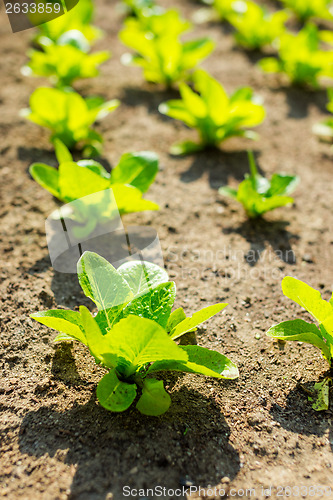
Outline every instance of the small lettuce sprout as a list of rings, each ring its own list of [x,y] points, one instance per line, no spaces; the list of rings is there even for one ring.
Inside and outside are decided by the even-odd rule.
[[[269,180],[259,174],[256,165],[253,153],[249,151],[250,174],[245,175],[245,180],[240,183],[238,190],[227,187],[220,187],[219,193],[233,198],[240,202],[243,206],[249,218],[256,218],[262,216],[263,214],[276,208],[284,206],[294,202],[293,198],[287,195],[295,189],[299,179],[297,176],[293,176],[282,174],[273,174],[272,178]]]
[[[320,292],[314,289],[305,283],[295,278],[287,276],[282,281],[282,290],[285,296],[297,303],[307,311],[318,322],[319,328],[314,324],[298,319],[283,322],[270,328],[266,334],[275,339],[285,341],[289,340],[309,343],[319,348],[332,369],[333,343],[333,295],[329,302],[322,299]],[[328,409],[328,387],[331,380],[328,376],[322,383],[315,384],[313,397],[309,400],[314,400],[313,409],[318,410],[323,410]]]
[[[329,142],[333,142],[333,117],[330,117],[322,122],[318,123],[313,126],[313,132],[319,137],[323,140],[325,140]],[[327,108],[332,114],[333,112],[333,89],[329,89],[328,91],[329,103],[327,104]]]
[[[286,7],[293,11],[298,18],[301,22],[305,22],[312,18],[325,19],[333,20],[333,11],[332,4],[331,0],[281,0],[285,7]]]
[[[125,26],[119,36],[123,43],[134,50],[135,54],[124,54],[122,60],[124,64],[131,64],[142,67],[145,79],[150,82],[163,84],[168,87],[188,79],[192,70],[214,50],[214,42],[208,38],[204,38],[182,42],[178,36],[190,28],[190,23],[181,19],[178,12],[173,10],[169,10],[163,13],[146,17],[130,18],[125,21]]]
[[[127,16],[138,17],[143,16],[141,15],[148,16],[161,11],[161,7],[157,6],[154,0],[122,0],[121,6],[126,14]]]
[[[234,36],[237,42],[244,47],[251,50],[260,49],[266,45],[270,45],[277,39],[278,39],[285,30],[285,26],[284,25],[290,15],[285,11],[279,11],[271,14],[263,7],[251,1],[245,1],[246,9],[243,14],[234,13],[228,16],[228,21],[236,30]]]
[[[262,70],[271,73],[284,73],[292,83],[298,85],[316,88],[320,88],[320,78],[324,77],[328,77],[332,78],[333,72],[333,52],[321,50],[320,43],[320,34],[316,26],[309,24],[296,34],[286,32],[279,38],[278,59],[269,57],[261,60],[259,64]]]
[[[108,262],[97,254],[90,252],[84,252],[77,265],[79,282],[85,294],[97,305],[98,313],[93,317],[86,307],[80,306],[79,311],[62,310],[52,310],[31,314],[32,318],[45,325],[60,331],[55,341],[78,341],[86,345],[98,364],[102,365],[107,371],[97,386],[97,397],[101,405],[109,411],[120,412],[127,410],[138,396],[136,407],[144,415],[157,416],[166,412],[171,404],[171,398],[164,388],[163,381],[153,377],[157,372],[169,370],[201,374],[222,379],[233,379],[238,377],[238,368],[228,358],[218,352],[195,345],[180,346],[174,341],[186,333],[195,331],[197,326],[222,310],[227,304],[222,303],[207,307],[187,318],[181,307],[171,312],[176,295],[175,283],[170,282],[165,270],[154,264],[142,261],[130,261],[120,266],[117,270]]]
[[[116,208],[119,215],[149,210],[159,210],[158,205],[141,197],[145,193],[153,182],[158,171],[158,158],[153,152],[140,152],[123,154],[117,166],[112,169],[111,174],[106,171],[102,165],[93,160],[81,160],[75,163],[67,148],[59,140],[55,140],[56,155],[59,163],[58,169],[42,163],[35,163],[30,166],[29,171],[34,180],[62,202],[69,203],[75,200],[82,200],[77,206],[80,213],[72,215],[72,219],[83,224],[82,230],[92,232],[99,223],[108,221]],[[96,210],[96,205],[90,206],[84,202],[86,196],[101,192],[101,210]],[[102,196],[103,192],[112,188],[116,206],[108,196]],[[109,210],[106,206],[109,199]],[[92,201],[98,202],[98,197]]]
[[[68,89],[67,90],[41,87],[33,92],[30,98],[30,109],[25,109],[21,111],[21,115],[33,122],[39,125],[50,129],[52,133],[51,140],[60,139],[70,150],[76,147],[79,149],[85,148],[84,154],[89,155],[100,152],[103,140],[100,134],[90,128],[94,122],[103,118],[113,111],[119,106],[120,102],[116,99],[105,102],[101,97],[95,97],[83,98],[77,93]]]
[[[96,77],[99,73],[98,66],[110,58],[110,52],[104,51],[88,54],[80,49],[69,45],[59,45],[53,44],[51,45],[46,45],[43,51],[31,50],[28,54],[31,60],[21,70],[25,76],[42,76],[50,78],[51,83],[55,84],[58,88],[71,86],[74,81],[78,79]]]
[[[78,4],[64,15],[60,16],[53,20],[39,25],[37,29],[37,35],[35,38],[36,43],[40,43],[44,46],[47,43],[65,44],[65,41],[69,42],[77,46],[78,44],[82,49],[82,44],[89,47],[90,44],[98,39],[102,37],[102,31],[96,27],[92,25],[94,14],[94,7],[93,0],[79,0]]]
[[[195,92],[186,84],[180,84],[181,100],[171,100],[161,104],[158,110],[163,114],[182,121],[189,127],[197,130],[201,139],[197,143],[189,141],[174,144],[171,149],[171,154],[180,155],[200,151],[208,147],[216,147],[228,138],[235,136],[240,136],[252,139],[257,137],[255,133],[246,129],[260,124],[265,118],[265,108],[255,100],[252,89],[247,87],[239,89],[229,98],[221,84],[205,71],[197,70],[193,76]]]
[[[241,15],[245,12],[247,8],[246,1],[240,0],[210,0],[203,2],[212,6],[218,17],[222,21],[229,21],[232,16],[237,15]]]

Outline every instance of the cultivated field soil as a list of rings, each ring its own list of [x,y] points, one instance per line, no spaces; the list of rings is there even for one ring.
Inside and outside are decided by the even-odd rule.
[[[23,77],[20,72],[34,31],[12,34],[2,4],[0,16],[0,55],[1,67],[0,107],[1,224],[0,315],[1,495],[12,500],[98,500],[123,499],[123,486],[144,490],[158,486],[172,490],[194,486],[216,488],[235,498],[264,498],[264,489],[272,487],[271,497],[288,496],[290,491],[281,488],[300,487],[299,495],[320,498],[320,493],[310,487],[333,487],[333,409],[316,413],[308,403],[306,389],[324,377],[328,366],[318,349],[306,344],[294,343],[278,344],[264,334],[270,326],[284,320],[309,317],[301,308],[283,296],[280,284],[284,275],[292,275],[321,290],[327,300],[333,287],[333,250],[332,217],[333,181],[332,152],[329,144],[319,142],[312,132],[312,125],[326,117],[326,91],[313,92],[286,86],[283,79],[263,74],[256,65],[259,56],[236,47],[229,29],[213,22],[195,26],[192,37],[210,35],[216,42],[216,51],[202,65],[231,92],[241,86],[252,86],[263,99],[268,114],[256,143],[241,139],[231,140],[220,149],[182,158],[171,157],[167,152],[172,142],[197,136],[180,123],[158,114],[159,103],[178,94],[144,82],[140,68],[123,67],[119,59],[126,50],[116,37],[123,21],[114,1],[96,1],[96,24],[105,30],[105,38],[97,43],[96,49],[111,49],[113,57],[103,66],[101,76],[75,85],[82,94],[121,99],[121,106],[96,127],[106,138],[102,161],[110,169],[125,151],[153,150],[160,155],[160,172],[147,197],[160,204],[160,211],[128,216],[124,220],[126,225],[149,225],[158,231],[167,270],[179,289],[175,305],[183,307],[188,315],[205,306],[221,301],[230,303],[224,312],[209,320],[196,334],[197,343],[225,354],[239,366],[240,375],[237,381],[223,381],[191,375],[163,374],[164,382],[173,399],[169,412],[158,418],[142,416],[134,407],[122,414],[110,413],[99,405],[94,391],[103,372],[82,345],[67,343],[54,345],[55,332],[28,318],[31,312],[53,308],[77,309],[81,303],[93,308],[80,289],[76,275],[56,273],[50,263],[43,221],[60,204],[29,177],[28,166],[35,161],[57,165],[48,132],[18,116],[21,108],[27,107],[31,92],[46,80]],[[268,175],[278,171],[300,175],[294,206],[276,210],[261,221],[249,222],[237,202],[221,198],[217,188],[227,183],[236,186],[248,170],[246,149],[253,148],[261,171]],[[166,7],[176,6],[190,19],[200,5],[189,0],[159,2]],[[202,491],[191,498],[220,498],[219,493]],[[166,491],[162,498],[184,498]],[[141,492],[141,498],[159,498],[148,492]]]

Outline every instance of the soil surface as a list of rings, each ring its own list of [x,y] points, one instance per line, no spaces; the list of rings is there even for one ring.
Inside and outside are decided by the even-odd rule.
[[[312,133],[312,125],[325,117],[326,91],[312,92],[286,86],[278,78],[265,75],[255,66],[258,56],[236,48],[229,30],[213,23],[194,27],[193,36],[210,35],[217,43],[216,51],[202,64],[231,91],[250,84],[264,100],[268,118],[259,128],[260,140],[254,144],[242,139],[230,140],[222,149],[178,159],[168,156],[168,147],[178,139],[195,138],[195,133],[157,113],[159,103],[178,94],[144,82],[140,69],[123,67],[119,58],[126,50],[117,39],[122,19],[113,2],[98,0],[96,24],[104,29],[106,36],[95,47],[111,49],[114,57],[103,66],[101,77],[75,85],[81,93],[121,99],[121,106],[96,127],[105,137],[103,162],[111,168],[123,152],[149,150],[159,153],[161,170],[147,197],[160,204],[160,211],[125,217],[126,225],[150,225],[158,230],[167,269],[177,285],[176,307],[183,306],[188,315],[202,307],[224,300],[230,304],[223,313],[210,320],[197,332],[197,343],[222,352],[239,365],[240,377],[235,381],[220,381],[192,375],[165,375],[166,385],[173,399],[169,412],[158,418],[148,418],[131,409],[123,414],[113,414],[103,409],[96,400],[95,388],[102,372],[79,344],[54,345],[55,332],[34,322],[28,315],[34,311],[58,307],[75,309],[81,304],[93,306],[82,294],[75,275],[61,274],[52,270],[45,237],[44,220],[59,204],[30,177],[27,168],[36,161],[57,165],[46,131],[18,116],[21,108],[27,107],[30,93],[46,80],[23,77],[20,73],[32,35],[31,30],[12,35],[3,7],[0,13],[0,36],[1,78],[0,97],[1,235],[0,239],[1,357],[0,403],[1,495],[8,499],[43,500],[67,499],[94,500],[125,498],[123,486],[146,489],[158,486],[173,490],[194,486],[221,490],[193,493],[192,498],[221,498],[223,494],[239,498],[265,498],[264,489],[272,487],[272,497],[290,496],[286,487],[295,487],[292,496],[320,497],[320,491],[311,488],[333,486],[333,409],[316,414],[299,383],[309,386],[323,377],[327,367],[318,349],[297,343],[278,344],[264,334],[272,324],[297,317],[307,319],[301,308],[282,296],[280,283],[284,275],[293,275],[320,289],[327,300],[333,288],[332,258],[333,254],[332,215],[333,184],[332,153],[328,144],[320,143]],[[301,176],[293,207],[280,208],[260,222],[249,223],[237,202],[222,199],[216,190],[225,183],[236,185],[248,170],[246,148],[253,147],[261,170],[269,175],[278,170]],[[199,7],[194,1],[162,1],[163,6],[177,5],[189,19]],[[185,498],[167,490],[162,498]],[[144,490],[140,498],[161,498]],[[128,498],[138,498],[133,491]]]

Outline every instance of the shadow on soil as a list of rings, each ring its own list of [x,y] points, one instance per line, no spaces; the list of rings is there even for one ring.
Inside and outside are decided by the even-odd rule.
[[[226,152],[216,148],[212,148],[205,151],[197,153],[194,157],[193,161],[189,169],[181,174],[181,182],[188,183],[194,182],[202,177],[206,173],[208,173],[210,188],[217,189],[224,185],[228,184],[230,177],[232,177],[239,181],[243,180],[245,174],[249,172],[249,165],[247,151]],[[259,172],[262,173],[259,167],[258,168]]]
[[[174,89],[163,89],[152,84],[148,90],[136,87],[125,87],[122,94],[120,98],[122,103],[128,106],[133,108],[144,105],[147,109],[150,114],[155,114],[159,116],[162,120],[173,120],[158,112],[158,108],[161,103],[171,99],[179,99],[180,97],[179,92]]]
[[[222,230],[224,234],[236,233],[241,235],[250,244],[250,248],[245,257],[246,262],[252,267],[256,265],[265,249],[267,244],[269,244],[278,258],[282,261],[288,264],[296,264],[296,256],[291,245],[292,240],[298,240],[299,236],[288,231],[286,228],[290,223],[286,221],[267,221],[263,219],[256,219],[254,220],[247,220],[237,227],[226,227]]]
[[[183,388],[172,393],[172,406],[166,414],[157,418],[144,417],[133,408],[124,413],[116,414],[106,411],[96,401],[94,384],[86,383],[93,394],[88,402],[83,405],[76,403],[69,409],[63,412],[46,406],[26,414],[21,424],[19,445],[21,452],[39,458],[46,454],[76,467],[69,498],[104,500],[111,490],[115,499],[123,498],[122,491],[123,486],[128,485],[134,488],[151,488],[158,485],[172,489],[194,484],[206,487],[210,484],[218,484],[224,475],[233,480],[240,468],[238,454],[229,442],[230,430],[219,408],[213,400],[207,399],[196,391]],[[65,381],[70,388],[78,393],[82,390],[81,381],[76,369],[73,357],[68,346],[63,346],[58,349],[53,361],[52,371],[55,380]]]
[[[284,407],[274,403],[271,408],[270,412],[273,419],[281,425],[284,429],[297,434],[309,436],[310,435],[321,437],[329,430],[329,439],[331,448],[333,452],[333,425],[332,421],[333,413],[331,409],[326,411],[317,412],[311,408],[311,404],[308,400],[308,396],[304,389],[299,386],[288,393],[286,406]],[[318,380],[315,380],[310,383],[304,384],[309,391]],[[332,389],[330,392],[332,398]]]

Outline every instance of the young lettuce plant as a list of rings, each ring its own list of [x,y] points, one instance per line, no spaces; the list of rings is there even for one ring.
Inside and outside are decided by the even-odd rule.
[[[167,273],[158,266],[144,261],[131,261],[120,266],[117,270],[107,261],[95,253],[85,251],[78,263],[78,278],[83,291],[97,306],[98,312],[94,317],[85,306],[80,306],[79,311],[53,310],[31,314],[32,318],[45,325],[61,332],[54,340],[59,341],[79,341],[88,347],[96,362],[106,368],[107,372],[97,386],[97,396],[101,405],[108,410],[116,412],[124,411],[129,408],[136,398],[138,390],[142,393],[135,407],[143,414],[157,416],[166,412],[170,406],[171,400],[163,385],[163,381],[150,377],[157,372],[168,370],[201,374],[222,379],[237,379],[238,373],[236,365],[220,353],[195,345],[180,346],[174,342],[187,332],[194,331],[197,326],[222,310],[227,304],[222,303],[207,307],[187,318],[181,307],[171,312],[176,294],[175,284],[169,281]]]
[[[286,7],[293,11],[301,22],[305,22],[312,18],[325,19],[333,20],[333,13],[332,4],[331,0],[281,0],[285,7]]]
[[[322,122],[318,123],[313,126],[313,132],[322,139],[325,140],[332,142],[333,138],[333,117],[330,117]],[[328,92],[329,102],[327,106],[328,112],[329,110],[332,114],[333,112],[333,89],[329,89]]]
[[[52,131],[51,140],[60,139],[70,150],[77,146],[80,150],[84,147],[84,155],[91,155],[96,152],[99,153],[101,149],[102,136],[90,128],[96,120],[100,120],[116,109],[121,103],[116,99],[105,102],[101,97],[95,97],[83,98],[76,92],[69,90],[40,87],[33,92],[30,98],[30,109],[26,109],[22,110],[21,115],[31,121]]]
[[[257,137],[255,133],[246,129],[258,125],[265,119],[265,109],[254,97],[252,88],[242,88],[238,90],[229,98],[221,84],[203,70],[198,70],[193,74],[194,88],[198,93],[185,84],[180,85],[181,100],[171,100],[161,104],[158,110],[163,114],[182,121],[189,127],[197,130],[201,140],[197,143],[189,141],[174,144],[171,149],[171,154],[180,155],[200,151],[208,147],[216,147],[228,138],[235,136],[240,136],[252,139]]]
[[[189,29],[190,25],[187,21],[180,19],[177,11],[169,10],[163,13],[135,18],[130,18],[125,21],[125,25],[119,36],[123,43],[134,50],[135,54],[124,54],[122,60],[124,64],[131,64],[142,67],[145,79],[150,82],[163,84],[168,87],[185,80],[189,78],[191,71],[214,50],[214,42],[208,38],[204,38],[183,42],[179,38],[180,34]]]
[[[292,176],[283,174],[273,174],[272,178],[269,180],[259,174],[257,168],[254,157],[252,152],[249,152],[250,175],[246,175],[244,181],[241,182],[237,190],[226,186],[219,189],[219,193],[233,198],[240,202],[243,206],[249,218],[256,218],[262,216],[263,214],[276,208],[284,206],[294,202],[293,198],[288,196],[295,188],[300,179],[296,176]]]
[[[295,278],[287,276],[282,281],[282,290],[285,296],[292,300],[304,308],[318,323],[319,327],[314,324],[298,319],[283,322],[270,328],[266,334],[275,339],[285,341],[289,340],[309,343],[319,348],[332,370],[333,342],[333,295],[329,302],[322,299],[320,292],[314,289],[305,283]],[[331,381],[331,377],[326,377],[322,382],[315,384],[313,394],[309,400],[314,401],[313,406],[314,410],[323,410],[328,409],[329,399],[329,384]]]
[[[251,50],[260,49],[266,45],[270,45],[277,39],[278,39],[285,30],[285,23],[289,17],[287,12],[282,10],[271,14],[263,7],[251,1],[245,1],[246,9],[242,14],[235,13],[231,14],[228,18],[229,23],[237,30],[234,36],[237,42],[244,47]]]
[[[142,15],[148,16],[161,11],[161,7],[157,6],[154,0],[122,0],[121,6],[122,6],[127,16],[135,17],[139,17]]]
[[[117,212],[121,216],[125,214],[149,210],[159,210],[158,205],[141,197],[145,193],[153,182],[158,171],[158,158],[153,152],[140,152],[123,154],[117,166],[112,169],[111,174],[106,171],[102,165],[93,160],[81,160],[75,163],[67,148],[59,141],[55,139],[55,149],[59,165],[58,169],[42,163],[35,163],[31,165],[29,171],[34,180],[62,202],[69,203],[76,200],[81,200],[77,206],[79,213],[67,215],[82,225],[75,228],[75,235],[80,236],[86,236],[87,231],[91,233],[99,223],[108,222],[115,208],[109,200],[109,211],[107,204],[108,197],[101,196],[101,207],[98,211],[96,204],[85,203],[85,197],[94,193],[103,192],[111,188],[116,204]],[[93,201],[98,202],[100,198],[96,197]]]
[[[72,9],[68,11],[63,15],[51,21],[38,25],[37,34],[35,38],[36,43],[42,45],[55,43],[58,44],[73,43],[77,46],[77,43],[82,49],[82,44],[87,47],[102,36],[102,31],[96,27],[92,25],[94,14],[94,5],[92,0],[79,0],[78,4]]]
[[[44,51],[31,50],[28,54],[30,61],[21,70],[25,76],[41,76],[48,77],[53,84],[60,88],[72,85],[73,82],[78,79],[96,77],[99,73],[98,66],[110,58],[110,52],[104,51],[88,54],[80,49],[71,45],[59,45],[53,44],[45,46]]]
[[[327,77],[332,78],[333,72],[333,51],[321,50],[320,45],[320,34],[316,26],[309,24],[296,34],[286,32],[279,38],[278,59],[269,57],[261,60],[259,64],[262,70],[271,73],[284,73],[292,83],[298,85],[316,88],[320,88],[320,77]]]
[[[212,6],[218,17],[222,21],[229,21],[231,16],[235,15],[239,15],[243,14],[246,10],[246,2],[242,0],[208,0],[203,2]]]

